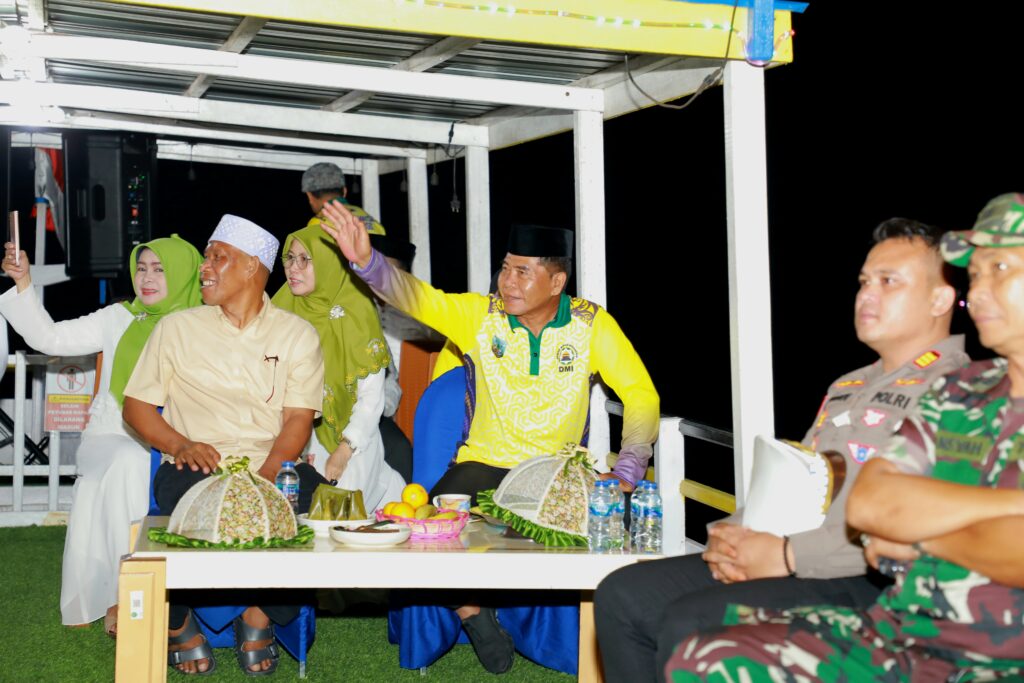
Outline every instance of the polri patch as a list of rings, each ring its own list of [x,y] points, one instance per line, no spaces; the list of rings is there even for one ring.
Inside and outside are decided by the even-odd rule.
[[[872,457],[873,457],[877,450],[875,447],[852,441],[848,443],[848,448],[852,459],[859,463],[863,463]]]
[[[928,367],[937,361],[942,356],[938,351],[930,350],[921,355],[912,362],[917,367],[923,369]]]
[[[863,424],[869,427],[876,427],[882,424],[888,416],[886,412],[872,408],[867,408],[862,419]]]

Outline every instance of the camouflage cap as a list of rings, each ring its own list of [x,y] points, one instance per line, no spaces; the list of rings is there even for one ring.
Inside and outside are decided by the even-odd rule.
[[[941,252],[944,259],[952,265],[963,267],[967,266],[975,247],[1011,247],[1024,246],[1024,193],[1006,193],[998,196],[988,202],[979,214],[971,230],[946,232],[941,241]]]

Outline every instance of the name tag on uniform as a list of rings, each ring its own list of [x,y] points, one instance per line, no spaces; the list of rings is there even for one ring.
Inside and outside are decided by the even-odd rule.
[[[834,426],[839,427],[847,426],[851,424],[851,420],[849,411],[847,410],[832,418],[832,422]]]
[[[1024,440],[1017,440],[1012,446],[1009,451],[1008,458],[1009,461],[1024,461]]]
[[[944,430],[940,430],[936,435],[935,442],[935,448],[936,456],[956,460],[967,460],[975,462],[982,462],[993,446],[993,440],[986,436],[969,436],[955,433]]]

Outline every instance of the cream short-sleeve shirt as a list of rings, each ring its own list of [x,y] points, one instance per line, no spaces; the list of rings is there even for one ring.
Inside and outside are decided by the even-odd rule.
[[[261,312],[241,330],[228,320],[219,306],[201,306],[168,315],[158,323],[145,346],[124,394],[153,405],[164,406],[163,416],[169,425],[188,439],[212,445],[223,457],[248,456],[253,472],[262,466],[283,426],[283,408],[310,408],[320,414],[323,395],[323,359],[318,335],[312,325],[296,315],[273,306],[265,293]]]

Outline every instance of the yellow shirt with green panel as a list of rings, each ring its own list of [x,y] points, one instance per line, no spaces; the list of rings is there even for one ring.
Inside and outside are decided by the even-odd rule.
[[[530,458],[555,453],[568,442],[585,444],[588,437],[591,381],[598,375],[617,394],[624,406],[623,428],[619,458],[612,472],[631,484],[643,478],[659,428],[659,398],[645,366],[612,316],[592,302],[562,294],[555,318],[536,337],[513,316],[506,313],[500,297],[472,293],[450,294],[436,289],[409,274],[392,267],[376,249],[365,269],[352,268],[383,300],[450,338],[463,352],[467,375],[467,408],[470,427],[459,447],[456,462],[474,461],[508,469]]]

